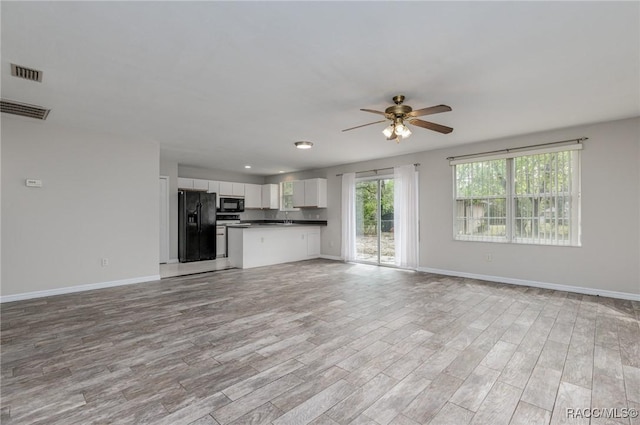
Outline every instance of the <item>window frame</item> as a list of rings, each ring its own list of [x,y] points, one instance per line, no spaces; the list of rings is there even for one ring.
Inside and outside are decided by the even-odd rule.
[[[513,152],[496,155],[479,156],[466,160],[451,160],[453,189],[452,232],[454,241],[471,242],[508,243],[523,245],[580,247],[582,239],[581,212],[581,153],[582,145],[577,145]],[[517,194],[515,185],[516,179],[515,159],[519,157],[532,156],[548,153],[566,152],[570,152],[570,184],[568,195],[570,202],[569,229],[569,237],[565,240],[557,240],[557,231],[555,241],[551,241],[547,238],[543,239],[529,238],[516,235],[515,226],[517,220],[523,217],[516,217],[516,203],[518,199],[527,199],[527,196],[537,195],[541,198],[557,198],[562,196],[559,191],[549,194]],[[482,235],[478,236],[458,233],[458,201],[468,199],[481,199],[474,196],[457,196],[458,184],[456,169],[457,165],[479,162],[490,161],[493,160],[504,160],[506,169],[506,196],[492,195],[481,197],[483,199],[506,199],[506,212],[505,235],[501,236]]]

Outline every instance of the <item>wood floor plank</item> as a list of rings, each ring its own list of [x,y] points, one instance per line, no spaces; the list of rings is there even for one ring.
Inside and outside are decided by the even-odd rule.
[[[349,396],[356,388],[344,380],[340,380],[331,386],[327,388],[291,410],[272,422],[275,425],[306,425],[317,418],[340,401]]]
[[[363,412],[366,417],[373,418],[381,425],[385,425],[391,422],[415,397],[419,393],[429,385],[430,381],[416,374],[411,374],[401,381]]]
[[[348,372],[335,366],[333,366],[328,369],[309,379],[280,395],[274,395],[270,402],[284,412],[288,411],[303,403],[308,399],[345,377]]]
[[[451,402],[472,412],[476,412],[479,407],[499,376],[499,372],[489,368],[479,365],[467,378],[457,390],[450,399]]]
[[[474,413],[455,404],[449,402],[445,404],[435,417],[429,422],[429,425],[465,425],[469,424],[473,417]]]
[[[229,387],[222,390],[223,394],[230,398],[231,400],[235,400],[284,376],[303,366],[303,364],[296,360],[292,359],[252,376]]]
[[[546,410],[522,401],[520,401],[508,425],[549,425],[551,418],[551,412]]]
[[[323,425],[369,424],[376,425],[476,424],[571,423],[561,416],[563,407],[639,408],[640,397],[640,303],[543,289],[325,260],[312,260],[256,269],[223,271],[164,279],[160,281],[2,304],[0,311],[0,422],[9,425],[83,425],[93,423],[142,423],[190,425],[293,423]],[[592,418],[591,425],[639,425],[639,418]]]
[[[360,388],[356,389],[353,393],[326,412],[326,416],[338,423],[343,424],[347,424],[354,420],[365,410],[369,407],[388,391],[397,384],[398,381],[383,374],[379,374]]]
[[[235,400],[212,412],[212,416],[221,424],[223,425],[233,421],[264,404],[283,393],[303,383],[304,381],[292,374],[288,374],[249,393],[241,397],[232,400]]]
[[[534,369],[522,395],[522,400],[528,403],[544,409],[550,411],[552,410],[555,402],[561,375],[561,371],[538,365]]]
[[[401,412],[406,416],[420,423],[425,423],[435,417],[440,410],[457,390],[463,381],[460,379],[445,373],[442,373],[435,378],[424,390],[417,394],[416,398]]]
[[[522,390],[501,382],[497,382],[491,390],[472,419],[471,425],[483,425],[487,424],[496,425],[507,425],[510,421],[519,401]]]
[[[565,382],[561,382],[559,387],[557,396],[552,415],[551,425],[563,425],[568,424],[585,425],[589,425],[591,419],[586,415],[582,416],[570,413],[581,409],[585,409],[591,406],[591,393],[590,389],[581,387]]]

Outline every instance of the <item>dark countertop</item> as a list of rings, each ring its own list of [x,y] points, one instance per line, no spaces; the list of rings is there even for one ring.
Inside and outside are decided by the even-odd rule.
[[[240,224],[263,225],[275,225],[273,224],[283,225],[285,222],[285,220],[242,220]],[[325,220],[287,220],[291,223],[297,225],[316,225],[327,226],[327,221]]]
[[[322,225],[314,222],[298,222],[294,223],[272,222],[264,222],[252,223],[244,222],[239,224],[229,224],[225,226],[228,228],[257,229],[272,228],[302,227],[307,227],[312,226],[316,227]]]

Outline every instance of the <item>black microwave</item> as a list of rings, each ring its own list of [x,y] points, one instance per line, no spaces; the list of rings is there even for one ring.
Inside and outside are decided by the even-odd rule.
[[[218,211],[221,212],[244,212],[244,199],[240,198],[235,198],[221,197],[219,202],[219,206]]]

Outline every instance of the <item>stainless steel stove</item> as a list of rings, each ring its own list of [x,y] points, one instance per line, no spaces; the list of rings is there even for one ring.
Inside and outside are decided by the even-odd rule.
[[[219,225],[236,224],[240,223],[240,218],[239,214],[217,214],[216,224]]]
[[[230,224],[236,224],[240,223],[240,218],[238,214],[218,214],[216,222],[216,258],[222,258],[227,256],[228,249],[227,242],[227,230],[226,226]]]

